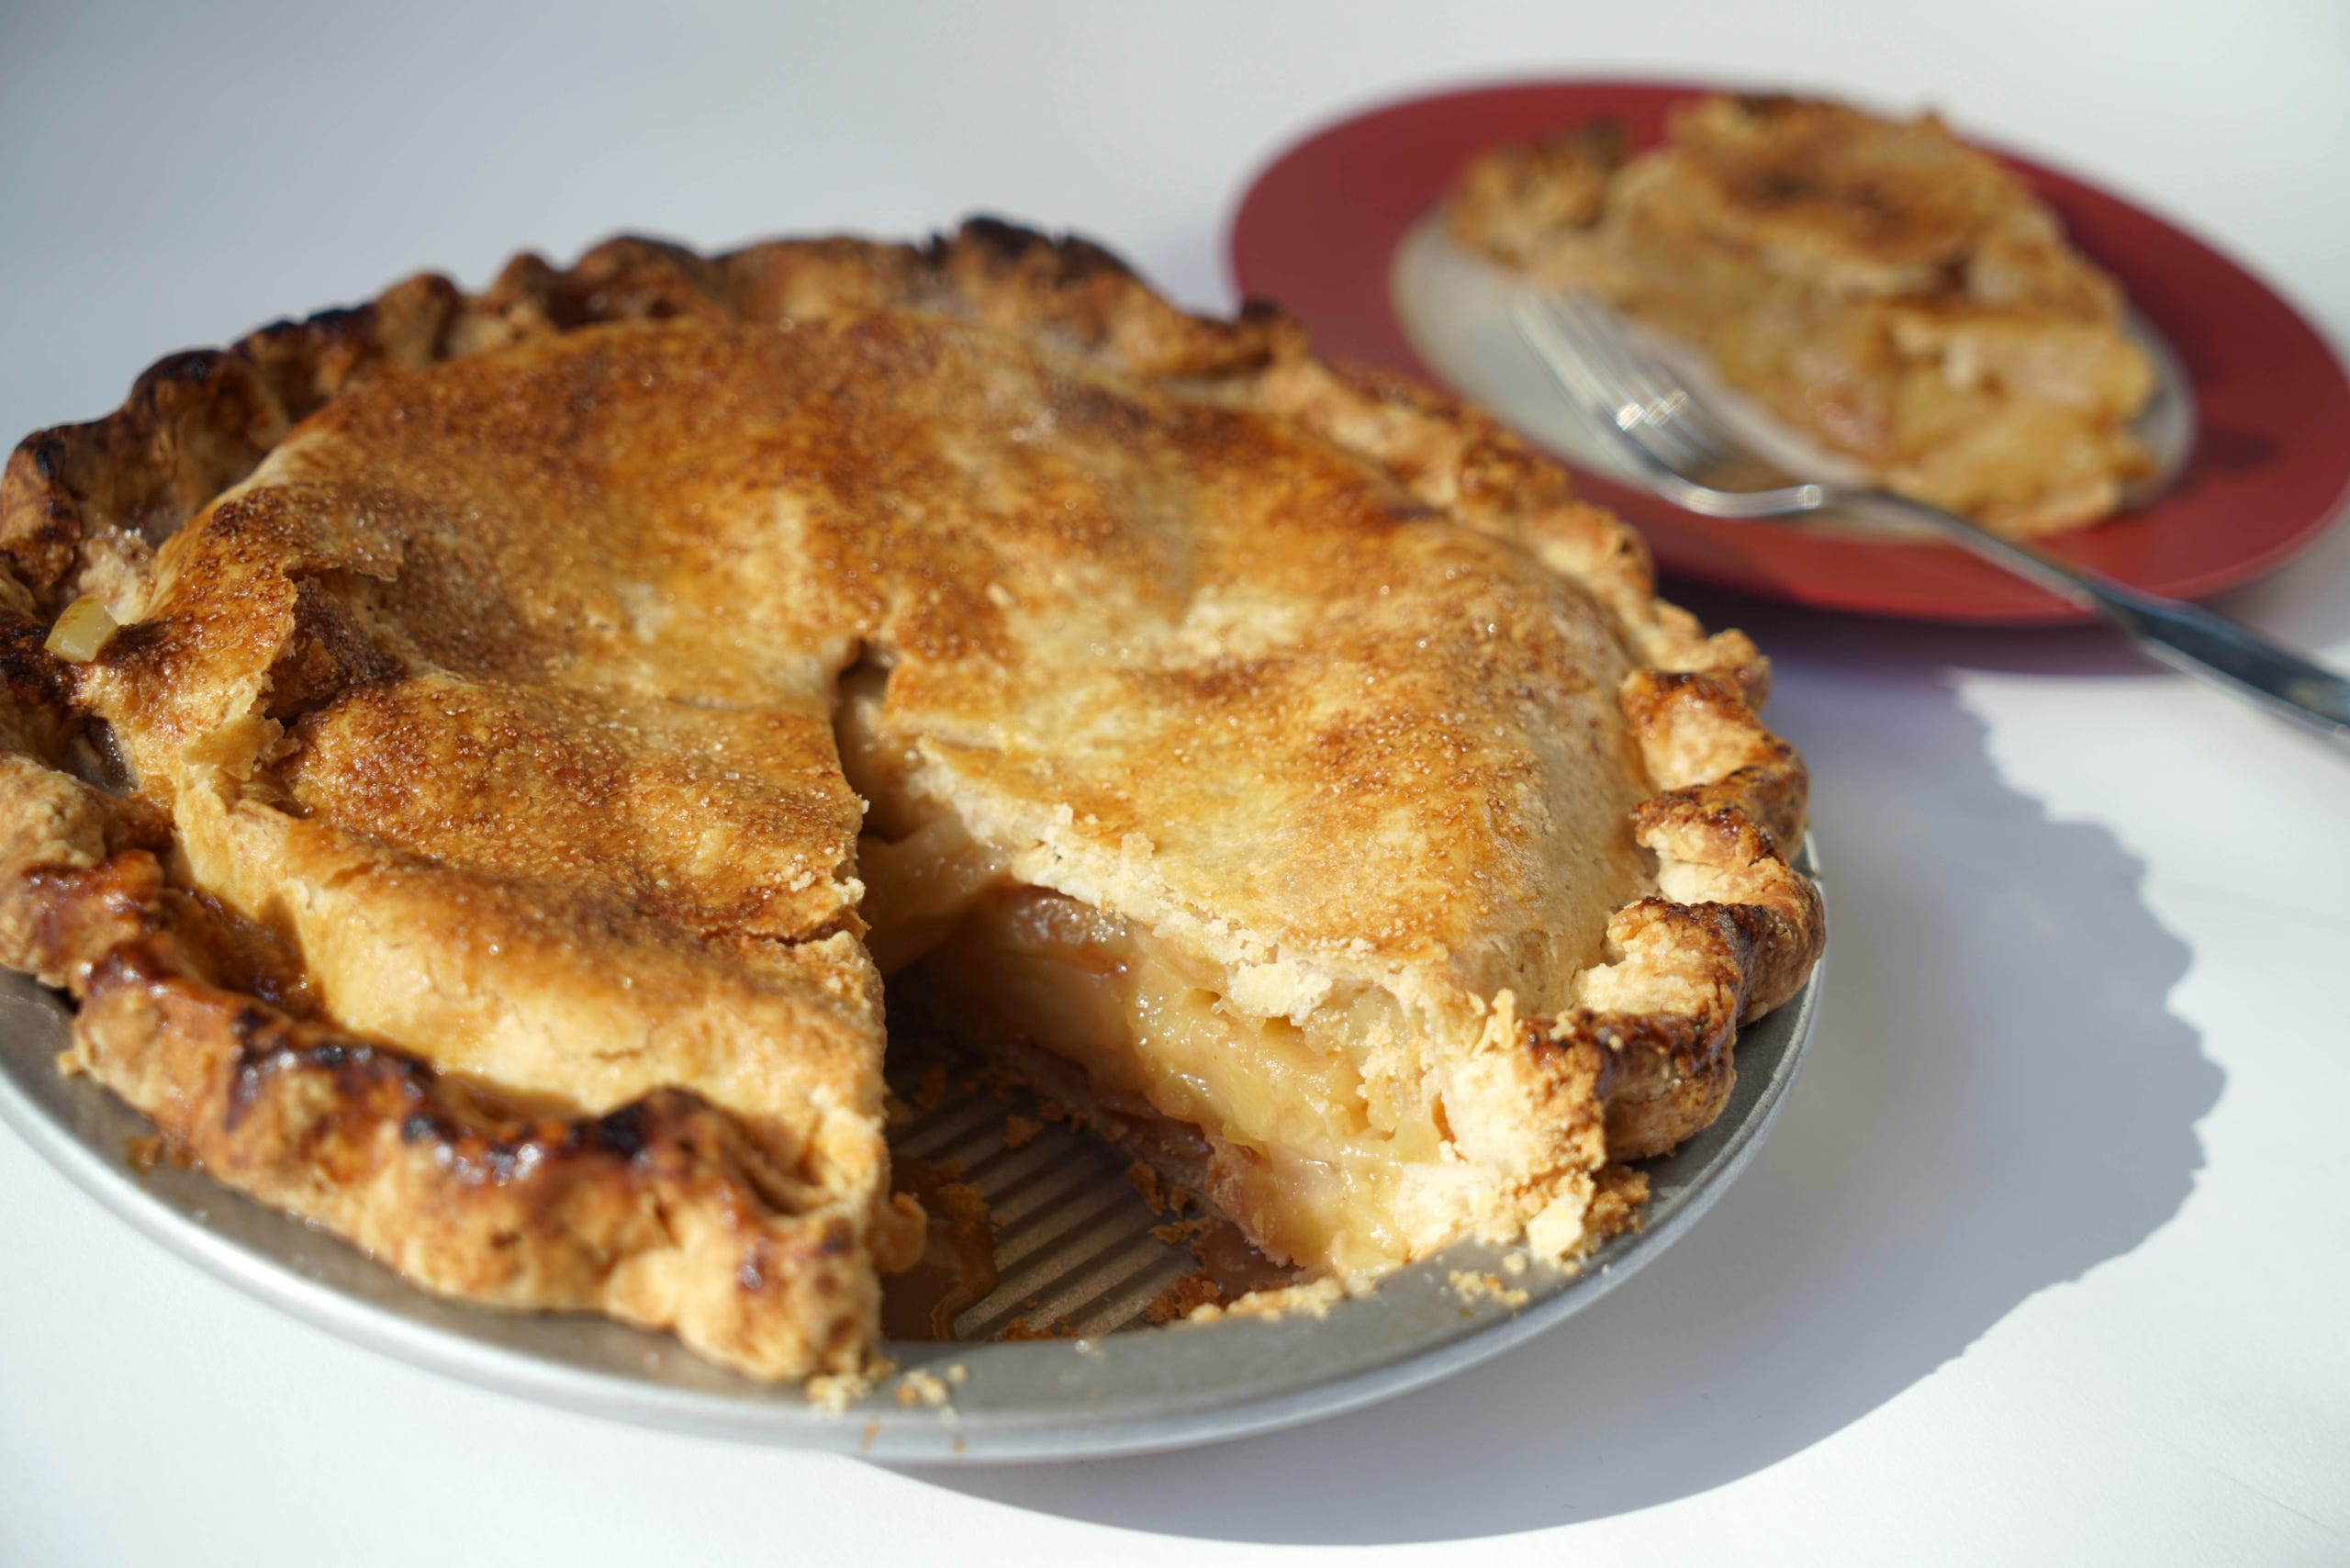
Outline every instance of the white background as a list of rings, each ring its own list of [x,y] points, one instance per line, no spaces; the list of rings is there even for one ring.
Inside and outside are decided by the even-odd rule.
[[[2350,1560],[2349,1139],[2350,759],[2134,660],[2103,634],[1907,629],[1690,595],[1709,617],[1736,616],[1779,660],[1776,724],[1809,755],[1835,909],[1832,986],[1808,1075],[1761,1162],[1684,1244],[1564,1330],[1447,1384],[1332,1423],[1188,1455],[1022,1471],[918,1473],[635,1431],[471,1391],[286,1322],[140,1240],[0,1133],[0,1563],[649,1563],[1301,1561],[1372,1543],[1396,1561],[2322,1562]],[[1192,303],[1227,307],[1221,230],[1246,174],[1273,148],[1334,112],[1419,87],[1536,73],[1667,73],[1942,103],[1963,125],[2111,184],[2247,257],[2342,342],[2350,317],[2350,14],[2338,6],[2023,3],[1395,7],[1333,5],[523,7],[379,4],[0,9],[0,432],[101,413],[151,359],[436,266],[476,285],[520,244],[563,258],[621,227],[717,245],[770,232],[845,227],[912,233],[982,207],[1101,236]],[[2229,597],[2231,611],[2350,664],[2350,528],[2269,584]]]

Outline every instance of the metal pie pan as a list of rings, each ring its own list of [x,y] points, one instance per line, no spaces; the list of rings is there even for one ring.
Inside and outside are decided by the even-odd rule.
[[[1303,1313],[1020,1342],[891,1343],[886,1351],[903,1370],[843,1412],[816,1409],[797,1390],[757,1384],[698,1359],[672,1339],[587,1316],[513,1313],[444,1301],[416,1289],[318,1227],[265,1208],[168,1160],[141,1174],[129,1154],[150,1124],[93,1081],[57,1071],[69,1012],[55,995],[23,975],[0,975],[0,1117],[82,1188],[156,1239],[250,1294],[349,1339],[452,1377],[580,1412],[699,1434],[911,1462],[1022,1461],[1097,1457],[1198,1445],[1326,1417],[1410,1390],[1491,1358],[1557,1325],[1620,1284],[1687,1230],[1752,1157],[1784,1105],[1813,1030],[1824,964],[1792,1001],[1741,1033],[1735,1092],[1715,1125],[1646,1167],[1652,1189],[1642,1228],[1612,1240],[1572,1275],[1536,1264],[1512,1275],[1505,1249],[1467,1243],[1393,1274],[1320,1317]],[[1055,1192],[1055,1212],[1094,1214],[1129,1197],[1112,1164]],[[1462,1291],[1457,1277],[1488,1275],[1524,1301]]]

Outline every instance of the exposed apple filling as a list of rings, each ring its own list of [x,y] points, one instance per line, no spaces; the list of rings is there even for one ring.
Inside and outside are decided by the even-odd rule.
[[[1030,1047],[1079,1069],[1094,1110],[1113,1118],[1164,1118],[1203,1136],[1208,1152],[1202,1170],[1188,1172],[1270,1258],[1346,1276],[1379,1271],[1415,1255],[1414,1238],[1395,1228],[1396,1190],[1408,1167],[1432,1167],[1441,1157],[1440,1110],[1421,1081],[1403,1008],[1383,991],[1337,985],[1302,1018],[1259,1015],[1240,1006],[1224,965],[1068,894],[1016,881],[1004,853],[977,840],[951,810],[912,796],[874,744],[878,679],[861,669],[846,681],[840,730],[848,774],[872,807],[858,855],[868,946],[885,975],[899,971],[926,996],[931,1013],[978,1054],[1003,1060]]]
[[[952,1001],[972,1028],[1013,1036],[1084,1069],[1095,1103],[1112,1116],[1150,1112],[1197,1129],[1210,1140],[1209,1193],[1270,1257],[1348,1274],[1381,1269],[1410,1255],[1410,1241],[1391,1226],[1399,1166],[1437,1159],[1438,1136],[1429,1106],[1371,1078],[1364,1066],[1374,1047],[1392,1043],[1398,1025],[1393,1001],[1373,993],[1325,1002],[1303,1023],[1253,1016],[1235,1006],[1216,968],[1129,924],[1056,892],[1005,883],[986,893],[924,960],[918,979]]]

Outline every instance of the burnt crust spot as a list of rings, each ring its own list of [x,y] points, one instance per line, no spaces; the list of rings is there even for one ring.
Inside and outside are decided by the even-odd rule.
[[[1104,276],[1123,282],[1138,282],[1132,269],[1110,250],[1073,234],[1057,241],[1033,230],[992,217],[981,216],[968,219],[955,237],[935,239],[926,250],[935,263],[951,263],[957,247],[979,253],[995,268],[1035,267],[1049,277],[1057,287],[1070,287]]]

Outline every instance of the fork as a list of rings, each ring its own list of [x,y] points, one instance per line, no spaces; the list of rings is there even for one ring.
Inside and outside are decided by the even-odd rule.
[[[2237,623],[2198,606],[2147,594],[1953,514],[1876,487],[1802,478],[1759,454],[1738,437],[1673,369],[1628,332],[1617,314],[1585,291],[1555,295],[1525,292],[1511,306],[1516,327],[1580,410],[1655,493],[1687,510],[1712,517],[1762,520],[1798,516],[1833,506],[1914,520],[1980,557],[2115,625],[2147,655],[2350,746],[2350,680]]]

